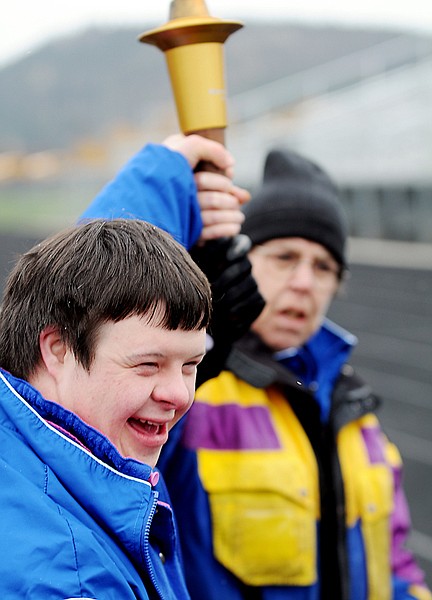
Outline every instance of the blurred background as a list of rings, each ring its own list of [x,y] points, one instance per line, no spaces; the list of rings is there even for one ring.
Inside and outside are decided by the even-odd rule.
[[[246,26],[229,37],[224,46],[225,53],[229,124],[226,141],[237,159],[236,180],[251,189],[259,181],[265,152],[273,145],[286,145],[319,162],[341,185],[353,236],[432,243],[432,7],[429,0],[361,2],[361,6],[335,0],[308,0],[283,4],[275,1],[208,0],[207,7],[214,17],[239,19]],[[65,5],[49,0],[33,3],[17,0],[2,16],[0,43],[0,227],[15,228],[25,224],[37,231],[55,227],[65,219],[73,219],[98,188],[146,141],[159,141],[179,128],[162,51],[136,40],[140,33],[168,21],[169,1],[126,0],[120,4],[80,0]]]
[[[432,584],[432,402],[432,7],[430,0],[345,2],[334,0],[304,0],[300,2],[207,0],[210,15],[243,21],[245,27],[231,36],[224,45],[228,99],[227,143],[236,158],[236,181],[252,191],[261,178],[264,156],[270,147],[283,146],[299,151],[323,166],[339,184],[350,223],[351,278],[344,295],[336,301],[330,316],[359,336],[360,342],[352,361],[383,398],[382,418],[387,431],[401,449],[406,467],[406,482],[414,529],[409,542]],[[66,3],[44,0],[29,4],[27,0],[16,0],[3,9],[0,32],[0,286],[18,253],[45,235],[75,220],[94,195],[135,151],[148,142],[158,142],[179,129],[163,53],[136,40],[141,33],[168,20],[169,0],[123,0],[119,5],[89,0]]]

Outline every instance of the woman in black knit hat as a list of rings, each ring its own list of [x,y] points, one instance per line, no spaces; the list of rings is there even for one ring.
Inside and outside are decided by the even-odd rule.
[[[375,413],[379,401],[348,363],[356,338],[325,317],[346,270],[347,225],[334,183],[316,164],[293,152],[277,149],[267,155],[263,184],[246,207],[242,231],[253,241],[249,256],[257,284],[267,304],[246,335],[235,344],[221,374],[198,388],[194,405],[163,452],[160,464],[172,499],[178,523],[188,586],[193,600],[428,600],[432,597],[410,552],[404,546],[409,530],[409,515],[401,483],[401,460],[397,449],[385,438]]]

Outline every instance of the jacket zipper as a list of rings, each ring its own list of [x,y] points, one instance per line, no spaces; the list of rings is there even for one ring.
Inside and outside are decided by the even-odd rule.
[[[153,499],[152,506],[150,510],[149,515],[146,521],[144,536],[144,558],[147,569],[149,576],[150,581],[159,597],[163,600],[164,597],[158,583],[154,572],[150,554],[150,541],[149,543],[151,525],[157,508],[157,498],[153,495]]]

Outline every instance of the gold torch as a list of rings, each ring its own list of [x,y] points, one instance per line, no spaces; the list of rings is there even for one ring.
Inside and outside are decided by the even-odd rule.
[[[165,25],[144,33],[138,38],[141,42],[155,45],[165,53],[169,73],[177,111],[180,128],[184,134],[197,133],[211,139],[224,143],[224,133],[227,123],[226,97],[223,52],[223,44],[229,35],[242,27],[240,22],[222,20],[210,16],[204,0],[171,0],[169,20]]]
[[[180,128],[184,134],[196,133],[224,144],[227,118],[223,52],[223,44],[229,35],[242,27],[242,23],[210,17],[204,0],[172,0],[170,7],[170,20],[165,25],[142,34],[139,38],[141,42],[152,44],[162,50],[165,54],[176,106]],[[195,247],[194,259],[201,267],[203,262],[208,268],[205,272],[213,285],[213,278],[209,271],[216,277],[220,274],[220,265],[247,261],[247,252],[250,247],[250,240],[244,235],[238,235],[233,238],[220,238]],[[243,311],[245,297],[241,298],[241,302],[218,302],[218,312],[223,314],[226,328],[236,340],[262,310],[264,303],[251,274],[248,280],[242,281],[243,293],[247,295],[248,309]],[[218,364],[231,347],[225,340],[215,356],[220,356],[215,360]],[[208,163],[200,163],[197,170],[216,171],[215,167]],[[210,351],[206,357],[212,356]]]

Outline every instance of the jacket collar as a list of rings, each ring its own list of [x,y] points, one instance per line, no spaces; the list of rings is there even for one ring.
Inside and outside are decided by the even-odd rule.
[[[380,401],[368,385],[363,382],[354,371],[351,366],[345,363],[357,341],[356,337],[327,319],[321,328],[305,347],[312,357],[320,357],[327,366],[333,368],[332,377],[332,406],[326,408],[331,414],[334,429],[338,430],[345,424],[377,409]],[[265,388],[275,384],[292,387],[298,391],[312,396],[312,391],[308,391],[306,386],[302,385],[295,373],[277,361],[273,352],[253,332],[248,332],[243,338],[236,343],[227,360],[227,368],[237,376],[253,386],[259,388]]]
[[[77,446],[81,446],[85,452],[98,461],[126,476],[145,480],[149,479],[151,471],[150,467],[133,459],[122,457],[117,450],[107,438],[97,430],[83,422],[77,415],[54,402],[47,400],[32,386],[28,382],[14,377],[10,374],[0,369],[0,378],[15,400],[14,405],[20,409],[17,414],[27,410],[28,416],[33,415],[33,419],[43,423],[47,428],[57,432],[64,440],[68,439]],[[30,437],[33,433],[30,426],[28,432]]]
[[[357,341],[356,337],[344,329],[327,319],[317,333],[301,348],[289,348],[275,354],[253,332],[249,332],[240,340],[236,343],[228,358],[227,367],[238,376],[256,387],[266,387],[276,382],[292,384],[297,382],[299,375],[294,368],[287,369],[280,364],[281,359],[287,359],[301,357],[319,366],[315,368],[320,372],[333,371],[339,371],[342,365],[347,359]]]

